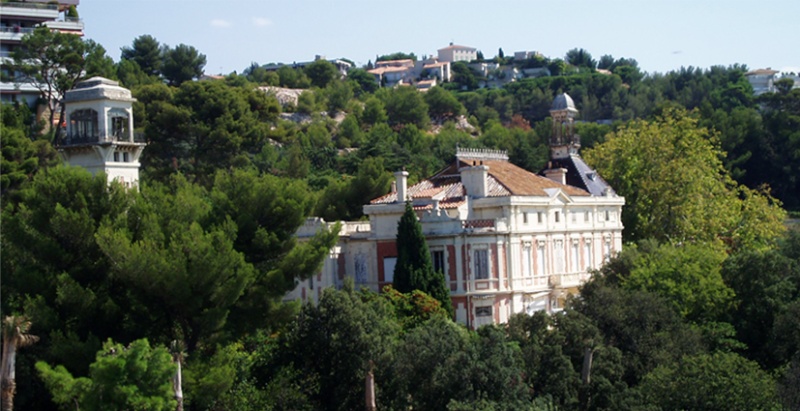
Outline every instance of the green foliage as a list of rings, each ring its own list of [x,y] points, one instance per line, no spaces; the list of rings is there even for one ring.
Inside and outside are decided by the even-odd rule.
[[[410,202],[405,202],[405,212],[398,223],[397,238],[396,243],[398,256],[395,268],[393,285],[400,293],[409,293],[415,290],[419,290],[428,294],[440,302],[448,314],[453,315],[453,311],[449,287],[445,280],[445,274],[434,271],[430,253],[420,224]]]
[[[143,157],[143,172],[153,179],[164,181],[176,170],[196,181],[209,185],[216,169],[249,163],[249,155],[260,152],[267,139],[270,121],[274,121],[281,109],[274,97],[248,87],[232,87],[221,82],[207,81],[202,82],[185,82],[181,87],[174,91],[162,85],[151,85],[134,90],[134,94],[144,105],[145,130],[150,141],[147,150],[148,155]]]
[[[415,88],[409,87],[401,87],[390,90],[383,89],[377,94],[384,104],[387,116],[387,120],[389,125],[395,128],[399,128],[405,125],[412,124],[418,128],[424,130],[428,128],[430,121],[428,114],[428,107],[422,95]]]
[[[11,191],[18,189],[22,184],[30,179],[38,168],[38,159],[36,156],[36,150],[32,142],[25,134],[22,128],[12,128],[3,124],[0,133],[3,137],[2,152],[2,163],[0,163],[3,172],[0,176],[0,193],[5,195]],[[5,104],[2,105],[3,115],[7,111],[14,110]]]
[[[429,115],[433,118],[437,119],[441,121],[454,118],[460,116],[464,111],[464,107],[453,94],[441,87],[437,86],[425,93],[424,99],[428,106]]]
[[[742,410],[773,410],[780,406],[776,400],[775,381],[755,363],[733,353],[716,353],[710,355],[686,356],[678,362],[657,368],[647,375],[639,388],[648,404],[664,409]]]
[[[84,40],[72,34],[53,31],[46,27],[39,27],[32,32],[23,36],[20,46],[13,53],[13,70],[19,75],[14,81],[21,83],[27,83],[38,89],[48,105],[50,112],[48,125],[54,124],[56,111],[60,108],[61,118],[65,118],[65,109],[62,103],[65,93],[76,85],[80,80],[97,75],[114,76],[111,61],[105,54],[105,50],[98,44],[90,40]]]
[[[91,365],[89,377],[74,378],[64,366],[50,367],[46,362],[37,362],[36,367],[56,403],[68,409],[76,405],[85,410],[127,410],[132,409],[162,411],[173,410],[176,405],[173,395],[170,379],[175,371],[169,352],[163,347],[151,347],[146,338],[132,342],[128,347],[108,340],[97,354],[95,362]]]
[[[788,311],[791,301],[797,301],[800,296],[800,266],[797,259],[778,250],[745,250],[730,257],[723,265],[722,274],[726,282],[736,293],[735,307],[730,313],[730,321],[734,326],[741,341],[748,346],[747,355],[769,368],[788,362],[792,353],[780,353],[775,345],[775,333],[776,319]]]
[[[388,320],[392,315],[392,309],[384,299],[362,299],[361,294],[347,287],[341,291],[325,289],[317,306],[306,305],[295,322],[285,336],[285,348],[278,352],[277,365],[294,368],[304,395],[316,410],[349,410],[363,408],[365,379],[369,369],[374,367],[377,388],[387,377],[399,328],[397,324]],[[386,395],[393,396],[390,392],[383,393],[379,391],[378,396]]]
[[[333,80],[338,79],[339,74],[335,66],[327,60],[319,59],[305,67],[304,72],[309,79],[313,87],[324,88],[328,86]]]
[[[218,225],[205,228],[198,222],[210,219],[211,205],[204,199],[207,195],[202,188],[191,185],[182,178],[177,178],[170,188],[157,185],[142,188],[142,199],[135,202],[131,209],[114,224],[105,224],[97,231],[97,241],[101,249],[113,263],[112,268],[115,276],[141,298],[146,305],[154,308],[150,317],[165,323],[160,328],[172,330],[171,338],[185,341],[190,351],[196,347],[199,341],[216,333],[225,325],[230,309],[255,280],[254,267],[245,261],[244,255],[233,247],[238,227],[230,220]]]
[[[184,83],[191,80],[196,79],[203,75],[203,69],[206,64],[206,56],[202,54],[194,47],[183,44],[179,44],[173,48],[163,47],[162,54],[163,62],[161,68],[161,74],[168,83],[173,86],[179,86]]]
[[[156,76],[160,75],[163,62],[162,57],[162,46],[153,36],[145,34],[134,39],[131,47],[122,47],[121,61],[131,61],[137,64],[144,74],[151,76]]]
[[[708,130],[697,125],[697,121],[682,111],[668,111],[654,121],[635,121],[606,137],[607,141],[584,153],[585,157],[621,196],[626,197],[626,208],[623,214],[626,238],[633,240],[647,238],[676,242],[693,241],[725,241],[734,248],[767,245],[785,229],[782,223],[784,213],[768,194],[757,194],[743,187],[739,188],[722,166],[721,153],[715,144],[716,140]],[[740,193],[744,194],[745,199],[740,198]]]
[[[623,279],[622,286],[627,289],[649,291],[660,295],[668,300],[677,312],[691,321],[705,321],[717,319],[730,308],[734,293],[724,282],[720,272],[722,263],[727,256],[723,249],[705,244],[688,243],[681,245],[663,244],[655,246],[649,245],[643,247],[634,262],[629,276]],[[629,247],[623,252],[631,252]]]
[[[355,96],[359,97],[366,94],[371,94],[378,90],[379,85],[374,76],[363,69],[354,68],[348,71],[347,76],[347,80],[352,86]]]
[[[568,64],[578,67],[582,68],[595,69],[598,63],[594,60],[589,52],[583,49],[574,48],[570,50],[566,53],[565,60]]]
[[[376,62],[385,61],[400,60],[409,59],[415,61],[417,60],[417,56],[413,53],[396,52],[387,55],[383,55],[376,57]]]

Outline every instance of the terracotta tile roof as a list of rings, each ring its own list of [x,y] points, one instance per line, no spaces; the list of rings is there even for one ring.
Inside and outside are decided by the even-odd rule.
[[[525,170],[507,161],[499,160],[487,160],[482,163],[489,167],[487,179],[487,197],[524,196],[549,196],[544,189],[553,188],[558,188],[570,196],[590,196],[589,192],[577,187],[560,184],[551,180]],[[473,165],[471,160],[467,161],[459,160],[433,176],[409,187],[408,194],[412,199],[440,199],[440,208],[456,208],[465,201],[465,189],[462,183],[459,168]],[[397,196],[396,192],[392,192],[371,201],[371,204],[387,204],[396,202]]]
[[[449,62],[435,62],[437,63],[432,63],[424,65],[422,69],[435,68],[446,66],[449,65]]]
[[[392,72],[400,72],[407,71],[410,69],[407,67],[402,67],[388,66],[386,67],[381,67],[370,70],[368,70],[368,73],[375,74],[382,74]]]
[[[745,73],[746,76],[753,75],[773,75],[779,73],[779,71],[773,70],[769,68],[765,69],[758,69]]]

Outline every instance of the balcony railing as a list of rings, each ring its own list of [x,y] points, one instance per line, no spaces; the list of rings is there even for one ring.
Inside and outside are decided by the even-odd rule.
[[[116,142],[131,142],[128,135],[109,135],[111,136],[99,135],[71,134],[59,138],[58,145],[62,146],[77,145],[83,145]],[[134,133],[133,138],[133,143],[146,143],[143,133]]]
[[[0,32],[5,33],[13,33],[26,34],[34,32],[35,28],[29,27],[10,27],[6,26],[4,27],[0,27]]]
[[[20,2],[5,2],[5,1],[0,4],[0,7],[27,8],[25,9],[41,9],[54,10],[58,9],[58,4],[42,3]]]

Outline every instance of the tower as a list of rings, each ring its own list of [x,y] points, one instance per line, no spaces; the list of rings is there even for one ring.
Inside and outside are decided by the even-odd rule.
[[[579,139],[575,133],[574,126],[574,118],[578,112],[571,97],[567,93],[562,93],[555,98],[551,109],[552,125],[553,129],[549,144],[550,146],[550,160],[558,160],[568,158],[570,154],[577,154],[580,144]]]
[[[67,123],[66,135],[58,141],[57,147],[62,158],[70,165],[84,167],[94,175],[104,171],[109,181],[117,181],[127,187],[137,187],[139,180],[139,159],[146,144],[141,136],[135,136],[133,130],[132,104],[135,100],[128,89],[119,86],[118,82],[100,77],[94,77],[79,83],[74,89],[66,93],[64,100]]]

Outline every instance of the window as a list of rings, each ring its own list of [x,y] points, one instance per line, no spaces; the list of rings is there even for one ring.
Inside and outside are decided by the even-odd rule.
[[[532,250],[531,243],[523,243],[522,254],[523,252],[522,259],[523,264],[522,271],[522,277],[531,277],[533,273],[532,272]]]
[[[116,150],[113,154],[113,161],[115,162],[119,162],[120,160],[119,152],[116,152]]]
[[[579,271],[580,252],[579,248],[579,244],[577,240],[572,242],[571,253],[571,264],[570,271],[575,272]]]
[[[443,250],[436,250],[431,252],[433,261],[434,271],[437,272],[446,273],[445,262],[445,254]]]
[[[130,162],[130,153],[126,152],[123,152],[123,162]]]
[[[475,250],[474,255],[474,278],[477,280],[483,280],[489,278],[489,269],[488,254],[488,250],[485,249],[481,250]]]
[[[577,212],[572,212],[571,210],[570,214],[572,223],[576,223],[577,219]]]
[[[554,246],[554,254],[555,274],[565,273],[565,265],[564,244],[563,240],[556,240]]]
[[[491,317],[492,315],[492,311],[493,311],[491,306],[486,306],[484,307],[475,307],[475,313],[476,317]]]
[[[528,224],[528,214],[529,213],[525,212],[523,214],[523,224]]]
[[[590,215],[589,211],[585,211],[584,216],[584,222],[587,223],[590,221]]]
[[[585,268],[588,270],[593,268],[591,251],[592,247],[591,240],[589,239],[585,239],[584,242],[584,260]]]
[[[537,270],[536,274],[543,277],[546,273],[545,268],[545,247],[544,242],[540,242],[537,248]]]
[[[87,138],[88,137],[98,137],[98,116],[96,111],[91,109],[75,110],[70,116],[71,137]]]
[[[119,109],[112,109],[108,115],[110,120],[109,122],[111,126],[110,133],[114,138],[118,140],[120,139],[127,140],[129,136],[128,129],[129,120],[128,119],[128,114],[125,110]]]
[[[397,259],[396,257],[385,257],[383,262],[384,268],[384,282],[393,282],[393,278],[395,270]]]
[[[358,285],[365,284],[367,283],[366,260],[366,255],[360,253],[356,255],[354,264],[355,266],[355,283]]]
[[[543,213],[541,212],[537,212],[537,221],[540,225],[543,221]]]
[[[561,212],[557,211],[555,213],[555,222],[558,223],[560,222],[560,213]]]
[[[610,214],[609,210],[605,210],[605,221],[610,221]]]

